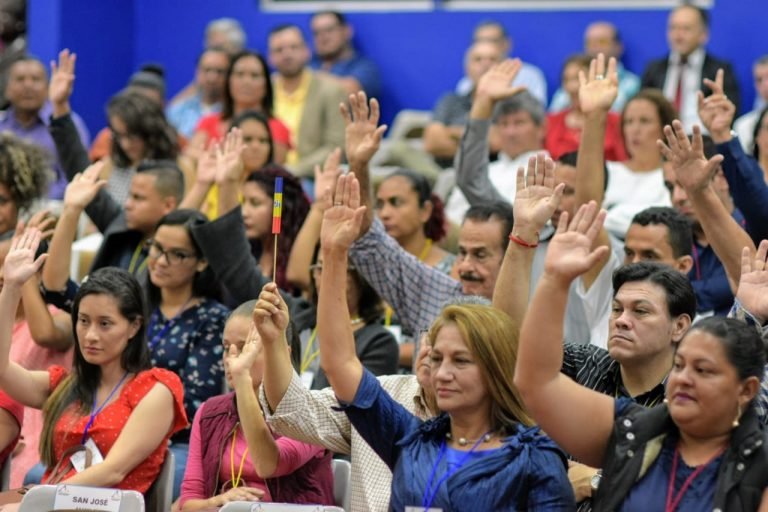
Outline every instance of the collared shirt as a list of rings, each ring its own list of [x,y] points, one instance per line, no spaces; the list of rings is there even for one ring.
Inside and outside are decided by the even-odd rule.
[[[500,152],[498,160],[488,165],[488,177],[495,188],[509,204],[513,204],[515,199],[517,170],[521,167],[526,168],[529,158],[540,153],[548,154],[546,150],[540,149],[523,153],[514,158]],[[458,187],[451,192],[445,207],[445,212],[448,219],[456,225],[461,225],[467,211],[471,205]]]
[[[198,123],[201,118],[206,115],[220,112],[221,108],[221,103],[209,104],[203,104],[201,95],[198,93],[168,107],[167,112],[168,121],[175,127],[177,131],[185,137],[190,138],[193,134]]]
[[[307,390],[303,385],[299,376],[295,373],[277,409],[271,413],[262,386],[259,396],[268,423],[276,432],[289,437],[325,447],[337,453],[349,454],[352,465],[351,478],[351,511],[388,512],[392,476],[391,471],[351,425],[345,413],[334,409],[339,404],[331,388],[313,391]],[[429,419],[432,415],[425,403],[421,389],[414,375],[391,375],[377,378],[389,395],[420,419]]]
[[[356,79],[369,98],[375,97],[379,98],[381,91],[381,84],[379,71],[375,63],[369,59],[364,57],[353,51],[349,58],[336,61],[329,67],[324,66],[322,61],[316,57],[313,58],[310,65],[313,69],[326,71],[333,75],[340,77],[351,77]]]
[[[392,237],[387,234],[381,221],[377,217],[368,232],[350,247],[350,257],[357,270],[385,301],[391,305],[395,314],[400,320],[404,334],[413,336],[422,329],[428,329],[447,303],[463,295],[461,283],[442,272],[419,261],[417,257],[405,251]]]
[[[279,75],[275,75],[274,80],[274,116],[282,120],[289,129],[292,136],[292,148],[298,147],[299,128],[312,77],[312,72],[306,68],[302,74],[300,83],[297,89],[290,93],[286,92],[283,86],[283,80]],[[290,165],[297,163],[299,159],[298,152],[294,149],[287,152],[286,163]]]
[[[701,124],[698,115],[698,92],[701,88],[702,78],[702,69],[706,53],[703,48],[698,48],[688,55],[682,87],[679,117],[687,133],[691,133],[693,124]],[[663,91],[665,96],[674,103],[682,68],[681,63],[681,57],[680,53],[672,52],[669,57],[668,68],[665,79]]]
[[[621,368],[619,363],[611,357],[608,351],[594,345],[589,345],[565,343],[563,364],[561,371],[580,385],[615,398],[626,397],[645,407],[651,407],[662,402],[664,397],[666,378],[651,389],[639,395],[633,397],[625,387],[621,375]]]
[[[53,140],[48,129],[52,112],[52,105],[47,101],[38,113],[37,119],[27,126],[23,125],[17,120],[14,107],[9,107],[6,111],[0,112],[0,131],[9,131],[21,139],[40,147],[51,156],[53,166],[54,176],[49,183],[48,190],[48,199],[62,199],[68,181],[64,172],[61,167],[58,154]],[[90,143],[90,136],[85,124],[77,114],[72,112],[71,117],[76,127],[82,143],[86,148]]]
[[[641,87],[641,80],[637,75],[629,71],[619,62],[617,64],[617,70],[619,82],[618,87],[618,95],[611,108],[613,112],[621,112],[628,101],[637,94]],[[561,86],[555,93],[549,107],[549,112],[558,112],[567,108],[571,105],[570,96]]]

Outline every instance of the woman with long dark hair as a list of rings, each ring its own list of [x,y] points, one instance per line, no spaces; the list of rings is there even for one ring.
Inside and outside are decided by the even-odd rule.
[[[166,453],[169,437],[187,425],[182,398],[182,386],[178,376],[166,370],[152,369],[145,334],[146,316],[142,291],[138,282],[127,271],[106,267],[93,273],[76,294],[72,314],[76,343],[72,373],[54,365],[46,371],[30,371],[8,360],[11,337],[11,326],[20,295],[20,288],[41,266],[46,256],[34,257],[42,235],[37,229],[29,229],[14,239],[3,268],[4,285],[0,295],[0,375],[0,387],[12,397],[27,406],[42,409],[45,419],[40,445],[41,459],[48,468],[43,481],[62,481],[73,484],[129,489],[146,492],[158,475]],[[103,458],[101,463],[88,465],[92,457]],[[84,456],[87,449],[91,457]]]
[[[227,71],[221,112],[203,117],[199,122],[191,142],[192,145],[202,145],[207,146],[222,139],[232,126],[233,119],[244,111],[255,110],[268,118],[270,133],[275,142],[275,161],[282,164],[285,160],[285,156],[290,146],[290,132],[284,123],[273,116],[273,91],[266,60],[258,53],[251,50],[243,50],[233,56]]]

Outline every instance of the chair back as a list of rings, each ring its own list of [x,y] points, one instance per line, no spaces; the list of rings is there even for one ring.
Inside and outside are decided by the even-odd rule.
[[[244,501],[240,502],[231,502],[222,507],[219,512],[344,512],[344,510],[338,507],[318,505],[305,505],[277,503],[255,502],[249,502]]]
[[[75,486],[64,484],[58,485],[41,485],[35,486],[28,490],[24,496],[19,507],[19,512],[32,512],[66,510],[72,510],[71,506],[64,508],[60,505],[56,506],[56,496],[60,488],[76,488],[84,486]],[[136,491],[120,490],[114,489],[114,492],[121,492],[121,498],[119,512],[145,512],[144,498],[142,494]]]
[[[175,468],[175,458],[173,452],[167,448],[165,459],[161,468],[159,475],[146,494],[146,498],[147,512],[167,512],[172,509]]]
[[[4,491],[8,490],[10,485],[11,463],[12,457],[10,453],[0,469],[0,491]]]
[[[332,466],[334,485],[333,491],[335,504],[345,510],[350,510],[351,494],[350,478],[351,474],[351,465],[349,461],[338,459],[332,459]]]

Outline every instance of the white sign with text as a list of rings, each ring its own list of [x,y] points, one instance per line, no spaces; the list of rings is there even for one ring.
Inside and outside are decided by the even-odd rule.
[[[122,490],[68,485],[59,485],[56,490],[54,509],[84,510],[106,512],[119,512],[122,496]]]

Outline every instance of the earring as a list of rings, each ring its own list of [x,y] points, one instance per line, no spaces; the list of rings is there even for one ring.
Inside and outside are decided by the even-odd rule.
[[[663,400],[663,404],[668,405],[669,401],[668,398],[664,397]]]
[[[735,418],[732,423],[732,428],[736,428],[740,425],[739,421],[741,414],[741,409],[740,405],[741,404],[737,405],[737,414]]]

